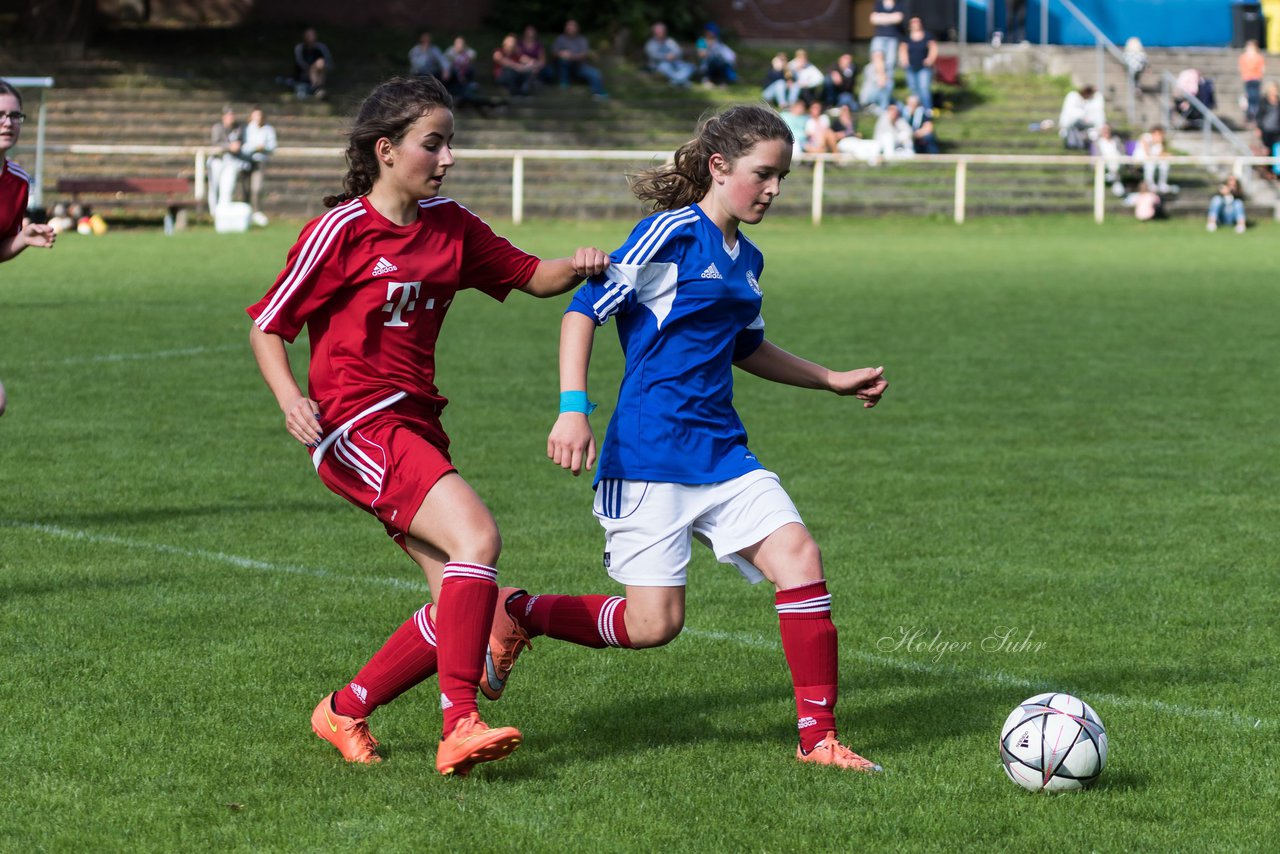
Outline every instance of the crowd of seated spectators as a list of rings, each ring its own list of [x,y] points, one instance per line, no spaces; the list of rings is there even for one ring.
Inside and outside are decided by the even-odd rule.
[[[608,98],[601,71],[593,64],[591,47],[574,19],[568,19],[548,50],[544,45],[536,26],[526,25],[519,36],[512,32],[507,33],[493,50],[490,58],[492,83],[509,98],[526,98],[532,96],[539,85],[556,85],[566,90],[576,83],[584,84],[594,98]],[[441,51],[434,43],[432,33],[427,31],[420,34],[418,42],[408,52],[409,72],[414,75],[431,75],[443,82],[459,107],[477,106],[488,107],[501,102],[484,94],[477,70],[477,51],[468,44],[463,36],[456,36],[448,50]]]
[[[797,153],[842,153],[869,163],[940,152],[933,102],[934,72],[938,57],[937,40],[926,30],[922,17],[907,17],[901,5],[891,0],[880,0],[869,15],[876,34],[871,43],[869,63],[859,70],[851,54],[842,54],[824,72],[812,63],[805,49],[797,49],[790,59],[783,51],[774,56],[762,82],[761,98],[777,108],[794,133]],[[856,127],[859,114],[877,118],[870,139],[863,138]],[[905,100],[898,100],[894,72],[900,65],[909,93]],[[857,85],[861,69],[863,83]]]

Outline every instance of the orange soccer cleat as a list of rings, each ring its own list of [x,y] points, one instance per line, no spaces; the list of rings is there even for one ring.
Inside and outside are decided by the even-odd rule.
[[[438,749],[436,763],[437,770],[443,775],[466,776],[474,765],[504,758],[515,750],[522,741],[522,734],[514,727],[490,727],[480,720],[478,713],[474,712],[458,721],[451,733],[441,739]]]
[[[507,679],[523,648],[533,649],[529,636],[507,612],[506,603],[512,596],[526,592],[517,588],[500,588],[488,645],[485,656],[485,667],[479,683],[480,691],[490,700],[498,700],[504,691]]]
[[[332,702],[334,695],[332,693],[321,700],[313,712],[311,719],[312,728],[316,735],[334,745],[348,762],[370,763],[382,762],[381,757],[374,751],[378,741],[371,735],[366,718],[357,718],[340,715],[333,711]]]
[[[881,766],[862,757],[839,742],[834,732],[828,732],[825,738],[806,754],[801,748],[797,747],[797,759],[802,762],[834,766],[842,769],[859,771],[865,773],[877,773],[883,770]]]

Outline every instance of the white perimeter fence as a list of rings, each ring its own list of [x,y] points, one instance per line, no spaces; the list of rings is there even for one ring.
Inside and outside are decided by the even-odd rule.
[[[1092,168],[1093,217],[1098,224],[1104,221],[1108,188],[1106,182],[1107,163],[1100,157],[1057,155],[952,154],[896,158],[883,161],[897,169],[918,165],[953,166],[953,214],[956,224],[966,220],[966,201],[969,193],[968,170],[970,165],[1068,167],[1077,170],[1085,166]],[[531,161],[627,161],[636,169],[669,160],[670,151],[604,150],[457,149],[454,153],[461,162],[484,160],[509,162],[511,167],[510,210],[512,220],[519,225],[525,218],[525,164]],[[75,155],[153,155],[193,158],[194,196],[202,199],[205,194],[205,163],[211,151],[204,147],[73,144],[47,146],[48,152]],[[793,160],[793,167],[812,168],[810,211],[814,225],[822,222],[829,167],[837,165],[836,175],[847,169],[875,169],[871,165],[844,154],[803,154]],[[1229,171],[1241,179],[1247,193],[1251,191],[1252,166],[1277,167],[1280,157],[1206,156],[1173,156],[1162,159],[1172,167],[1191,166],[1221,173]],[[341,170],[343,150],[338,148],[282,147],[275,152],[275,158],[328,161]],[[1114,162],[1141,167],[1143,161],[1126,156]],[[1276,198],[1273,216],[1280,221],[1280,195]]]

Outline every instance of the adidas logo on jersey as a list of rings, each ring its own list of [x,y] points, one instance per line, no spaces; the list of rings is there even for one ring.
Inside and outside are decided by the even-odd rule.
[[[389,274],[397,271],[398,267],[381,255],[376,263],[371,275],[375,277]]]
[[[352,691],[359,699],[363,703],[367,703],[367,689],[356,683],[352,682],[350,685]]]
[[[723,278],[720,272],[713,262],[701,274],[701,278],[706,279],[721,279]]]

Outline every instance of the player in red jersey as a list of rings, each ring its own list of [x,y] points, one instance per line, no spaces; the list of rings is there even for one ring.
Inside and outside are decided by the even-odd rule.
[[[464,207],[438,194],[454,159],[450,148],[454,130],[451,98],[438,80],[425,78],[390,80],[376,88],[362,104],[350,135],[344,193],[324,199],[330,211],[305,226],[273,288],[248,311],[254,322],[249,338],[261,372],[284,413],[288,432],[309,448],[320,478],[331,490],[378,517],[392,537],[426,573],[435,606],[427,603],[400,627],[348,685],[323,699],[312,714],[313,731],[336,746],[349,761],[380,762],[367,722],[367,714],[438,671],[444,720],[436,764],[441,774],[465,775],[474,764],[501,758],[519,746],[521,735],[514,727],[490,727],[479,719],[476,696],[497,596],[496,567],[502,544],[495,521],[483,502],[451,464],[439,415],[447,402],[434,383],[434,346],[446,313],[459,289],[475,288],[500,301],[515,289],[543,298],[560,294],[607,267],[609,257],[596,248],[577,249],[572,258],[541,260],[518,249]],[[305,395],[293,377],[285,347],[306,326],[310,340],[309,392]]]
[[[29,246],[49,248],[53,245],[56,235],[50,226],[42,224],[24,224],[29,196],[30,177],[21,167],[7,158],[9,150],[17,144],[25,117],[22,111],[22,99],[17,89],[4,80],[0,80],[0,263],[10,260]],[[0,382],[0,416],[5,412],[7,401],[4,385]]]
[[[22,100],[19,91],[6,81],[0,80],[0,262],[9,261],[29,246],[48,248],[53,245],[56,235],[50,226],[42,224],[23,224],[29,197],[30,177],[20,166],[7,158],[9,150],[17,144],[25,117],[22,111]]]

